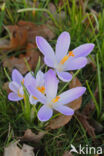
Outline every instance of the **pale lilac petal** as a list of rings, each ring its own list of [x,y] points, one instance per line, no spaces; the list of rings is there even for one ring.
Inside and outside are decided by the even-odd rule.
[[[61,34],[58,38],[56,45],[56,58],[59,63],[63,57],[67,54],[69,48],[70,42],[70,36],[68,32],[65,32],[61,33]]]
[[[49,59],[49,58],[45,56],[44,59],[44,63],[49,67],[53,68],[55,63],[55,59],[54,61]]]
[[[67,82],[71,81],[72,77],[72,75],[70,73],[66,72],[57,72],[59,79],[65,82]]]
[[[20,87],[17,82],[13,81],[9,83],[9,86],[10,90],[16,93],[18,92],[18,90]]]
[[[24,85],[27,89],[29,93],[30,94],[31,94],[30,89],[29,91],[28,86],[30,86],[34,88],[36,88],[36,81],[34,77],[33,77],[31,73],[29,73],[25,76],[24,81]]]
[[[58,102],[58,106],[60,104],[64,105],[69,103],[77,99],[85,93],[86,89],[85,87],[75,87],[77,88],[68,89],[70,90],[66,91],[59,95],[60,98]]]
[[[45,82],[46,94],[48,98],[55,98],[57,93],[58,86],[58,82],[59,82],[56,76],[55,71],[54,71],[52,69],[48,70],[48,71],[45,75]]]
[[[52,109],[45,105],[41,107],[38,113],[38,117],[40,121],[46,121],[50,119],[52,117],[53,111]]]
[[[46,96],[45,98],[44,94],[41,93],[41,92],[34,88],[34,86],[32,86],[32,84],[26,88],[28,89],[28,90],[30,94],[31,95],[38,98],[38,102],[39,100],[42,104],[46,104]]]
[[[88,43],[81,45],[76,48],[73,50],[72,50],[76,58],[77,57],[84,57],[90,54],[93,49],[95,45],[91,43]]]
[[[84,67],[85,67],[85,66],[87,63],[87,58],[85,57],[80,57],[76,58],[67,62],[68,63],[64,65],[64,70],[66,71],[71,70],[75,70],[80,69]]]
[[[22,85],[19,89],[19,93],[22,97],[24,95],[24,91]]]
[[[63,105],[58,105],[60,106],[56,106],[54,109],[59,112],[65,115],[73,115],[74,114],[74,110],[68,107]]]
[[[32,80],[34,82],[32,82],[35,86],[36,84],[36,82],[34,76],[33,78],[33,73],[32,72],[28,72],[25,76],[24,79],[24,85],[27,86],[29,85]]]
[[[35,100],[31,94],[29,97],[29,100],[32,105],[33,104],[37,104],[38,100]]]
[[[37,75],[36,76],[36,86],[44,86],[44,73],[42,71],[38,71]]]
[[[23,80],[23,77],[21,73],[16,69],[15,68],[12,72],[12,80],[15,81],[20,85],[21,85],[21,81]]]
[[[52,48],[46,40],[42,37],[41,36],[37,36],[36,39],[36,43],[39,49],[48,60],[48,61],[52,63],[52,61],[54,66],[55,55],[54,52]]]
[[[11,92],[10,94],[9,92],[8,99],[11,101],[19,101],[23,99],[24,98],[20,98],[16,93]]]

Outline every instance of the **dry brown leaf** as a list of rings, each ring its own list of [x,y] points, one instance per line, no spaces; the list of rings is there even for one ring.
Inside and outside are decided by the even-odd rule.
[[[11,91],[9,88],[9,82],[5,82],[2,87],[3,90],[7,91],[7,93],[10,93]]]
[[[25,63],[23,58],[19,59],[21,58],[12,57],[10,58],[6,58],[3,63],[3,66],[8,68],[10,72],[11,72],[13,68],[17,68],[22,74],[25,74],[28,70]]]
[[[71,120],[72,116],[69,116],[61,115],[56,118],[52,120],[51,119],[48,125],[46,128],[47,129],[57,129],[65,125]]]
[[[32,147],[28,145],[24,144],[21,151],[22,155],[20,156],[35,156],[34,152],[33,151],[33,147]]]
[[[34,156],[33,147],[29,146],[24,144],[21,150],[17,145],[18,142],[14,142],[16,143],[10,143],[9,146],[4,149],[4,156]]]
[[[89,103],[87,104],[86,105],[81,113],[83,113],[81,114],[85,116],[88,123],[90,123],[90,125],[94,130],[95,128],[95,132],[100,133],[103,131],[103,125],[97,121],[93,118],[92,117],[92,113],[93,113],[95,109],[95,105],[92,99],[91,99]],[[94,95],[97,101],[98,101],[98,87],[96,87],[96,89],[94,93]]]
[[[96,135],[95,134],[95,130],[90,124],[88,121],[88,117],[82,114],[78,113],[76,113],[78,119],[82,124],[89,136],[93,137],[94,139]]]
[[[48,125],[47,125],[46,129],[56,129],[61,127],[65,125],[71,120],[72,116],[69,116],[61,115],[56,118],[52,120],[51,119]],[[78,99],[66,105],[74,109],[75,110],[79,109],[81,105],[82,101],[82,97],[79,97]],[[81,83],[77,77],[75,77],[71,82],[69,86],[71,88],[77,87],[78,86],[82,86]]]
[[[48,26],[46,24],[38,25],[35,24],[31,22],[23,21],[22,20],[18,22],[18,26],[22,27],[22,28],[27,30],[28,32],[28,42],[31,43],[29,42],[35,43],[35,37],[39,35],[40,35],[45,38],[49,40],[52,40],[55,36],[55,35],[52,30],[50,30]]]
[[[35,44],[35,37],[38,35],[40,35],[48,39],[48,40],[52,40],[55,36],[53,32],[52,33],[52,29],[51,31],[48,26],[44,24],[42,25],[37,25],[31,22],[21,21],[19,21],[17,25],[11,25],[5,26],[6,30],[8,30],[10,33],[10,42],[9,40],[5,40],[5,42],[1,42],[0,47],[1,50],[5,50],[10,51],[19,49],[23,49],[26,48],[28,43],[32,43]]]
[[[24,136],[21,137],[21,141],[26,141],[35,142],[35,143],[40,141],[44,136],[46,133],[47,132],[39,132],[37,135],[30,130],[32,129],[27,129],[25,132]]]
[[[40,56],[40,53],[39,52],[35,50],[35,46],[33,44],[29,43],[27,46],[27,50],[26,54],[18,56],[20,57],[18,58],[17,58],[13,56],[9,58],[6,58],[3,63],[3,66],[8,68],[10,72],[11,72],[13,68],[17,68],[22,74],[24,74],[28,72],[28,69],[25,63],[24,58],[26,59],[31,69],[31,70],[35,68],[37,64],[39,56]]]
[[[21,21],[19,21],[17,25],[13,25],[5,26],[5,27],[10,33],[10,40],[9,44],[7,39],[4,43],[0,44],[0,48],[1,50],[5,50],[9,51],[26,48],[28,43],[32,43],[35,44],[35,37],[38,35],[40,35],[48,39],[49,40],[53,39],[55,37],[54,33],[50,30],[48,26],[44,24],[42,25],[37,25],[31,22]]]
[[[68,151],[67,151],[62,155],[65,156],[73,156],[72,153],[71,153]]]
[[[11,51],[17,49],[15,50],[23,48],[26,46],[27,42],[27,30],[17,26],[18,25],[12,25],[14,26],[9,25],[11,26],[4,27],[10,32],[10,42],[8,44],[0,45],[0,49],[9,51],[10,49]]]

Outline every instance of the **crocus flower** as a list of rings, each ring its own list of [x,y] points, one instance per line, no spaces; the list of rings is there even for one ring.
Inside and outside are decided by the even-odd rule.
[[[45,94],[44,78],[44,73],[42,71],[38,71],[37,76],[36,74],[36,79],[31,75],[33,74],[28,74],[25,79],[24,82],[24,84],[28,91],[30,95],[29,98],[31,104],[36,104],[38,101],[37,97],[32,94],[31,93],[29,89],[28,88],[29,85],[32,81],[32,87],[40,92],[40,93]]]
[[[56,47],[55,54],[52,48],[49,44],[43,37],[39,36],[36,37],[36,43],[41,52],[43,53],[44,57],[44,61],[47,66],[54,68],[57,73],[58,76],[62,81],[67,82],[71,80],[72,79],[72,75],[66,71],[81,69],[87,64],[87,60],[86,56],[93,50],[94,46],[94,44],[88,43],[84,44],[79,46],[73,50],[68,52],[69,47],[70,43],[70,36],[68,32],[63,32],[58,38],[56,45]]]
[[[9,100],[14,101],[18,101],[23,99],[24,97],[24,93],[22,84],[23,86],[25,79],[29,74],[30,76],[30,73],[26,74],[26,75],[24,78],[22,75],[17,69],[14,69],[12,72],[12,80],[9,84],[9,88],[10,88],[12,92],[10,94],[9,92],[8,98]]]
[[[40,121],[45,121],[49,120],[52,116],[53,112],[53,110],[55,110],[65,115],[73,115],[74,111],[74,110],[70,108],[65,104],[67,104],[78,98],[85,92],[86,88],[84,87],[78,87],[71,89],[68,90],[59,95],[57,95],[58,87],[58,82],[59,82],[56,76],[55,71],[54,72],[51,68],[45,75],[45,89],[46,97],[45,95],[40,93],[38,90],[34,89],[32,81],[31,80],[31,84],[28,87],[32,95],[36,96],[38,99],[43,105],[40,109],[38,113],[38,117]]]

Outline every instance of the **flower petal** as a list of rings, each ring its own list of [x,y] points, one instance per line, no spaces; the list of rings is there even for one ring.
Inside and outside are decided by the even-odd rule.
[[[49,70],[48,71],[45,75],[45,82],[46,94],[48,98],[52,98],[52,99],[56,96],[58,87],[58,82],[59,82],[56,76],[55,71],[54,71],[51,69]]]
[[[54,109],[59,112],[65,115],[73,115],[74,114],[74,110],[66,106],[60,105],[54,108]]]
[[[24,98],[20,98],[16,93],[11,92],[10,94],[9,92],[8,99],[11,101],[19,101],[23,99]]]
[[[61,33],[61,34],[58,38],[56,45],[56,58],[59,63],[63,57],[67,54],[69,48],[70,42],[70,36],[68,32],[65,32]]]
[[[77,88],[73,88],[66,91],[59,95],[60,98],[58,102],[58,105],[61,104],[63,105],[68,104],[68,103],[73,101],[77,99],[81,96],[83,95],[86,90],[86,88],[84,87],[75,87]]]
[[[57,72],[58,76],[62,81],[67,82],[68,82],[72,79],[72,75],[70,73],[66,72]]]
[[[46,121],[50,119],[53,113],[53,110],[45,105],[41,107],[38,113],[38,117],[40,121]]]
[[[81,45],[76,48],[73,50],[72,50],[76,58],[77,57],[84,57],[90,54],[93,49],[95,45],[91,43],[88,43]]]
[[[11,90],[16,93],[19,91],[17,90],[21,87],[16,83],[18,82],[13,81],[9,83],[9,87],[10,89]]]
[[[67,62],[68,63],[64,65],[64,70],[66,71],[71,70],[75,70],[83,68],[87,63],[87,58],[85,57],[79,57],[72,60],[70,60]]]
[[[44,58],[44,63],[49,67],[53,68],[55,63],[55,59],[54,61],[50,59],[46,56]]]
[[[34,88],[34,86],[32,86],[32,84],[27,87],[27,88],[30,94],[31,95],[37,98],[39,102],[40,101],[42,104],[46,104],[46,98],[41,92]]]
[[[53,63],[53,67],[54,66],[55,56],[54,52],[52,48],[49,44],[43,37],[39,36],[37,36],[36,39],[36,43],[39,49],[48,60],[49,62]]]
[[[22,85],[19,89],[19,93],[22,97],[24,95],[24,91]]]
[[[36,76],[36,86],[44,86],[44,73],[42,71],[38,71],[37,75]]]
[[[29,100],[32,105],[33,104],[37,104],[38,100],[35,100],[31,94],[29,97]]]
[[[27,89],[29,93],[30,94],[31,94],[30,89],[29,91],[28,86],[30,86],[34,88],[36,87],[36,80],[35,79],[30,72],[25,76],[24,80],[24,84]]]
[[[21,81],[23,80],[23,77],[21,73],[16,69],[15,68],[12,72],[12,80],[15,81],[20,85],[21,85]]]

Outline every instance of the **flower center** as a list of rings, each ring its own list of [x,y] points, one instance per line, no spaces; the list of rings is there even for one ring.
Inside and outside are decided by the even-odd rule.
[[[59,102],[57,101],[61,98],[58,96],[57,96],[50,101],[52,102],[48,102],[48,107],[53,108],[54,104],[54,103]]]
[[[52,101],[54,103],[59,102],[57,101],[61,98],[58,96],[55,97],[57,98],[53,98]]]
[[[24,95],[21,94],[18,88],[18,93],[17,93],[20,98],[24,98]]]
[[[31,97],[35,100],[38,100],[38,98],[34,96]]]
[[[39,87],[36,88],[43,94],[45,94],[45,87],[43,86]]]
[[[60,62],[60,64],[64,64],[69,58],[69,57],[73,56],[72,57],[76,56],[73,54],[73,51],[69,51],[68,55],[65,55]]]

